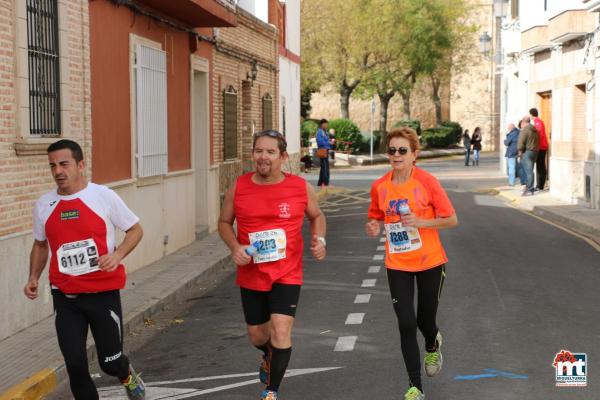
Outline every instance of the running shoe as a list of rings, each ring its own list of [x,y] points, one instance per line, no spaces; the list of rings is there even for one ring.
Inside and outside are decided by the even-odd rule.
[[[269,383],[270,369],[270,360],[268,355],[263,355],[262,357],[262,361],[259,368],[259,376],[260,382],[266,385],[270,384]]]
[[[141,374],[136,373],[132,366],[130,364],[129,369],[130,371],[129,376],[126,381],[121,381],[126,390],[127,395],[130,400],[145,400],[145,394],[146,390],[145,388],[145,384],[141,378]]]
[[[442,367],[443,361],[441,350],[442,344],[442,334],[438,331],[435,342],[436,346],[436,350],[434,352],[430,352],[426,351],[425,357],[424,359],[425,369],[427,376],[432,377],[438,374]]]
[[[262,394],[260,399],[263,400],[278,400],[278,395],[276,391],[265,390]]]
[[[413,386],[406,392],[404,396],[404,400],[423,400],[425,399],[425,395],[417,388]]]

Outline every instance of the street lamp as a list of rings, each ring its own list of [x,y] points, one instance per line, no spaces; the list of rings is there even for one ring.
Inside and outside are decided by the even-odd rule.
[[[257,79],[258,69],[257,61],[256,60],[252,60],[251,63],[251,70],[248,72],[247,73],[246,79],[251,81],[253,83]]]
[[[487,31],[486,31],[479,35],[479,45],[480,45],[479,49],[480,53],[487,57],[489,54],[491,50],[491,46],[492,38],[488,33]]]

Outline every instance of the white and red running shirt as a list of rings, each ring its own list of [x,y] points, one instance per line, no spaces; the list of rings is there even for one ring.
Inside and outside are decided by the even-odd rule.
[[[59,195],[56,190],[43,195],[35,205],[33,219],[33,233],[36,241],[48,241],[51,253],[49,276],[50,284],[65,293],[71,294],[108,291],[124,288],[126,279],[125,268],[121,263],[112,273],[98,270],[98,257],[115,251],[115,227],[125,232],[138,222],[139,218],[132,212],[115,192],[105,186],[88,183],[86,188],[72,195]]]

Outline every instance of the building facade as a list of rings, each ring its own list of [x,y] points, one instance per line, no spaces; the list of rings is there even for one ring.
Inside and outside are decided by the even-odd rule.
[[[541,118],[545,123],[550,146],[548,159],[550,192],[556,197],[570,203],[585,203],[594,208],[600,208],[600,161],[599,140],[600,125],[597,120],[598,94],[596,87],[598,34],[598,16],[591,1],[574,0],[547,2],[530,2],[510,0],[510,12],[502,23],[505,37],[503,42],[504,64],[502,80],[502,118],[505,123],[519,121],[533,106],[539,110]]]
[[[46,147],[58,137],[71,138],[81,143],[87,161],[87,172],[91,171],[91,129],[90,76],[87,0],[35,2],[0,0],[0,29],[2,36],[0,43],[0,153],[0,300],[7,305],[0,312],[0,340],[51,314],[52,307],[47,278],[40,280],[41,299],[33,302],[25,298],[22,291],[29,274],[29,255],[33,241],[32,230],[32,209],[37,198],[55,186],[48,165]]]

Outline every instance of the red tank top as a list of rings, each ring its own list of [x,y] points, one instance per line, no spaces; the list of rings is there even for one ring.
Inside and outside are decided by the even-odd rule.
[[[285,237],[285,257],[277,260],[255,263],[255,257],[248,265],[238,266],[237,275],[237,285],[249,289],[263,291],[270,291],[273,283],[292,284],[302,285],[302,257],[303,249],[302,228],[307,202],[306,180],[297,176],[286,173],[283,182],[270,185],[259,185],[252,181],[253,172],[241,176],[237,179],[234,200],[234,209],[237,222],[237,239],[241,245],[250,245],[250,237],[265,237],[272,233],[277,231],[277,238]]]

